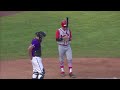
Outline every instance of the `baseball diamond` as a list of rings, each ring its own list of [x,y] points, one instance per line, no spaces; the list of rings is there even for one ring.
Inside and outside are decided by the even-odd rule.
[[[72,58],[74,59],[73,66],[75,68],[74,71],[76,78],[70,78],[68,74],[64,77],[61,77],[59,74],[58,63],[57,58],[42,58],[44,59],[43,63],[45,68],[46,68],[46,73],[44,77],[44,79],[120,79],[120,74],[119,70],[120,62],[120,58]],[[26,59],[16,59],[18,60],[1,61],[0,62],[1,67],[0,74],[0,79],[31,79],[32,70],[31,70],[32,68],[30,60]],[[68,69],[66,66],[65,68],[66,72]],[[67,65],[67,62],[65,62],[65,65]],[[10,67],[13,66],[15,67]],[[21,66],[22,64],[22,68]]]
[[[33,11],[28,12],[24,11],[23,13],[20,11],[0,11],[0,18],[1,22],[0,27],[2,27],[0,36],[1,34],[0,40],[1,44],[0,61],[0,79],[30,79],[32,78],[33,70],[32,72],[33,67],[32,67],[30,59],[28,58],[27,47],[30,43],[30,41],[32,38],[33,33],[37,31],[42,31],[40,30],[47,32],[47,36],[43,42],[42,46],[43,55],[42,59],[43,59],[42,63],[43,63],[45,70],[45,74],[44,79],[120,79],[120,49],[119,45],[120,41],[120,34],[119,36],[120,30],[120,13],[119,11],[111,12],[104,11],[98,12],[94,12],[86,11],[76,12],[72,13],[71,11],[69,12],[64,11],[58,12],[50,12],[45,11],[45,12],[40,11],[32,12]],[[72,50],[72,56],[71,53],[71,49],[68,55],[73,60],[72,63],[73,71],[76,77],[77,78],[71,78],[69,75],[69,71],[71,71],[67,66],[68,66],[67,57],[64,58],[64,71],[66,71],[66,76],[62,77],[60,75],[60,67],[58,55],[57,50],[58,49],[62,50],[62,45],[58,48],[55,39],[55,29],[59,28],[60,24],[61,23],[57,23],[62,20],[66,16],[67,16],[71,18],[69,22],[69,27],[71,27],[72,33],[72,40],[71,44]],[[68,41],[68,38],[66,37],[67,39],[64,41]],[[68,36],[70,37],[70,31]],[[19,48],[19,53],[18,50],[18,46]],[[3,39],[6,38],[6,40]]]

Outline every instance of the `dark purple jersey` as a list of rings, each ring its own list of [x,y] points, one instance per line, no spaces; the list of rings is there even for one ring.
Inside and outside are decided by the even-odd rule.
[[[33,57],[36,56],[41,56],[41,44],[38,39],[34,38],[31,43],[33,45],[31,46],[35,46],[34,47],[32,51],[32,55]]]

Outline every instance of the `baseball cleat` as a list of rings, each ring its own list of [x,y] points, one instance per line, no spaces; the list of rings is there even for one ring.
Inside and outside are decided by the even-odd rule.
[[[73,73],[69,73],[69,76],[72,78],[76,78],[76,77]]]
[[[65,77],[66,76],[65,72],[61,72],[61,77]]]

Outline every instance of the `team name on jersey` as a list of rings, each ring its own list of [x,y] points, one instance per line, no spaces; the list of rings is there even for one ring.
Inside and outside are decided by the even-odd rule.
[[[70,33],[69,29],[65,30],[64,31],[61,27],[60,29],[58,29],[60,34],[59,35],[60,39],[61,38],[67,35],[70,39]],[[68,45],[70,41],[62,41],[58,42],[58,44],[67,45]]]

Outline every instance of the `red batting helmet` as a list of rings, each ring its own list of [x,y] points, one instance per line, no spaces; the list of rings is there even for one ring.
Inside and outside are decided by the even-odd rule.
[[[63,27],[67,26],[67,21],[65,20],[64,19],[61,23],[62,28]]]

